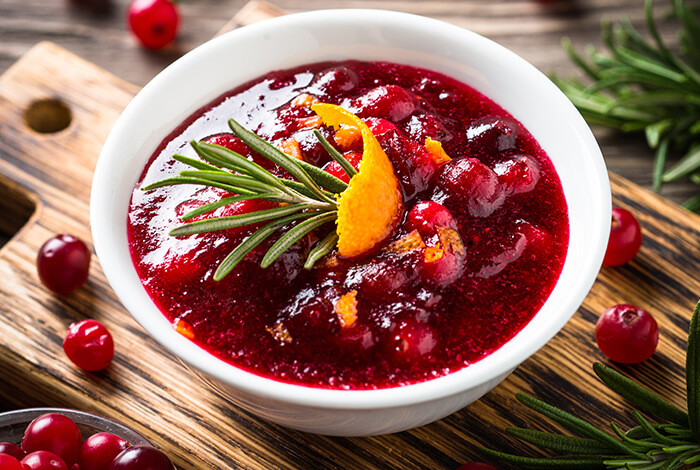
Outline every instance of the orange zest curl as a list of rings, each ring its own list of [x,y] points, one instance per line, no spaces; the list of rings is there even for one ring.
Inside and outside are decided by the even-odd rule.
[[[342,125],[359,129],[363,140],[363,156],[358,172],[350,181],[348,188],[339,195],[337,227],[339,256],[349,258],[356,257],[367,253],[388,237],[399,222],[403,209],[402,198],[398,181],[391,162],[368,127],[360,118],[338,106],[323,103],[312,105],[312,109],[323,119],[324,124],[338,128]]]

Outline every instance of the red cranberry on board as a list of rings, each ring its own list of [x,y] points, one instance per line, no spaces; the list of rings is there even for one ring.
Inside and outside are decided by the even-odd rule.
[[[13,456],[9,454],[4,453],[0,453],[0,469],[5,470],[24,470],[19,460]]]
[[[25,456],[20,462],[23,467],[23,470],[69,470],[68,466],[59,456],[52,452],[44,450],[37,450],[39,451],[32,452]]]
[[[77,366],[82,369],[88,371],[96,371],[104,369],[110,365],[114,355],[114,344],[112,336],[105,326],[95,320],[87,319],[70,325],[63,342],[64,351],[69,359]]]
[[[160,49],[164,47],[174,40],[178,31],[180,18],[178,10],[175,4],[170,0],[132,0],[128,7],[127,19],[130,29],[143,46],[149,49]]]
[[[109,432],[101,432],[92,435],[85,440],[80,449],[78,462],[80,470],[107,470],[114,458],[129,446],[129,442]]]
[[[611,267],[621,265],[630,261],[635,257],[641,246],[642,240],[642,234],[640,225],[635,216],[627,210],[617,207],[613,207],[612,211],[611,230],[607,248],[602,265]]]
[[[111,463],[107,470],[175,470],[174,466],[166,455],[158,449],[148,446],[138,445],[129,447],[120,453]]]
[[[470,215],[474,217],[487,217],[501,207],[505,199],[504,189],[494,171],[475,158],[465,158],[458,160],[454,160],[444,165],[443,170],[439,177],[437,186],[444,191],[446,195],[444,201],[447,207],[465,207]]]
[[[18,460],[20,460],[26,455],[25,451],[15,444],[8,442],[0,442],[0,453],[10,455],[14,457]]]
[[[397,85],[383,85],[370,90],[364,94],[353,100],[352,107],[354,112],[361,117],[374,117],[383,118],[393,122],[398,122],[408,117],[415,111],[417,104],[416,98],[407,90]]]
[[[45,286],[55,293],[61,295],[66,295],[72,292],[84,284],[88,278],[91,255],[90,251],[84,242],[69,234],[59,234],[46,241],[40,249],[37,256],[37,267],[39,278]]]
[[[606,309],[596,322],[595,335],[599,348],[607,357],[613,361],[625,364],[633,364],[641,362],[649,358],[655,352],[658,342],[658,327],[654,318],[646,311],[638,307],[627,304],[621,304]]]
[[[29,454],[39,451],[47,451],[58,456],[64,465],[71,465],[77,461],[80,448],[82,444],[82,435],[76,423],[71,419],[61,414],[55,413],[47,413],[36,418],[27,426],[21,444],[22,449]],[[51,456],[35,456],[32,461],[44,461]]]

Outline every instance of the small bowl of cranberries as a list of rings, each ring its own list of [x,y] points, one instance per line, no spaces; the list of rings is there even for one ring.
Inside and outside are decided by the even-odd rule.
[[[374,10],[326,10],[290,15],[243,27],[200,46],[169,66],[139,93],[116,122],[97,163],[91,193],[91,225],[96,253],[107,279],[122,303],[146,331],[228,402],[262,418],[292,428],[320,434],[354,436],[385,434],[411,429],[448,416],[483,396],[555,336],[582,304],[600,269],[610,234],[611,198],[607,170],[594,136],[574,106],[548,78],[523,59],[494,42],[452,24],[409,14]],[[222,147],[275,172],[227,125],[233,117],[289,155],[334,176],[341,187],[353,172],[330,160],[319,134],[362,176],[368,143],[377,142],[393,165],[403,206],[391,226],[391,234],[360,260],[329,255],[307,271],[303,257],[332,237],[327,225],[294,243],[266,268],[259,266],[266,252],[251,248],[246,258],[222,280],[214,272],[243,240],[270,248],[277,235],[265,239],[251,228],[232,225],[216,232],[176,237],[168,235],[186,214],[204,205],[223,217],[247,218],[250,212],[297,210],[261,196],[228,199],[227,189],[182,184],[141,190],[157,179],[183,174],[185,183],[202,174],[234,183],[240,175],[222,175],[215,165],[198,160],[189,140]],[[321,126],[323,119],[311,111],[316,103],[336,105],[363,122],[361,134]],[[382,195],[365,200],[367,205],[386,206]],[[300,179],[283,184],[298,188]]]
[[[6,470],[176,470],[167,455],[155,447],[144,437],[135,431],[108,418],[78,410],[55,408],[31,408],[0,413],[0,468]]]

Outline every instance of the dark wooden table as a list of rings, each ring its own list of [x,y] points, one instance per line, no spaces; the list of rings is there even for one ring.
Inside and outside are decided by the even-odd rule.
[[[0,74],[39,40],[50,40],[138,86],[142,86],[163,68],[182,54],[212,37],[245,4],[245,0],[181,0],[182,28],[176,43],[163,51],[147,51],[138,46],[127,29],[125,17],[128,0],[0,0]],[[643,28],[643,2],[639,0],[562,0],[541,3],[534,0],[405,0],[383,1],[341,0],[279,0],[274,3],[288,13],[325,8],[379,8],[409,12],[436,18],[459,25],[491,38],[519,54],[543,71],[569,75],[575,70],[560,46],[561,37],[568,36],[579,49],[590,43],[600,45],[600,22],[605,18],[613,20],[627,14],[635,24]],[[622,135],[601,129],[595,130],[610,170],[645,187],[650,187],[652,155],[640,135]],[[680,203],[698,192],[698,187],[686,181],[664,186],[661,195]],[[672,38],[674,27],[670,25],[660,28],[665,37]],[[667,0],[657,0],[659,10],[667,9]]]

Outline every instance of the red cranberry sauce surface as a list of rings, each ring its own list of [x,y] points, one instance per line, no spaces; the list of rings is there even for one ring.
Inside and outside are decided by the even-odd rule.
[[[349,61],[340,63],[321,63],[273,73],[233,90],[197,112],[169,136],[152,157],[132,197],[128,226],[133,261],[148,293],[178,331],[218,357],[248,371],[285,382],[332,389],[376,389],[416,383],[455,372],[497,350],[527,324],[549,296],[559,276],[568,245],[568,214],[560,182],[548,157],[523,126],[491,100],[467,86],[441,74],[409,66],[386,63]],[[254,251],[223,280],[216,282],[211,278],[219,262],[256,227],[250,227],[177,238],[167,235],[186,211],[228,195],[224,191],[189,185],[168,186],[144,193],[138,187],[177,173],[184,167],[172,159],[174,152],[195,157],[188,145],[189,139],[204,140],[232,148],[281,176],[284,172],[256,155],[228,131],[227,118],[232,117],[262,137],[323,168],[332,162],[311,132],[319,122],[307,104],[312,98],[345,107],[365,120],[391,160],[403,191],[405,218],[386,242],[369,256],[354,260],[327,258],[308,271],[302,268],[310,242],[298,243],[265,270],[258,263],[276,236]],[[336,132],[321,126],[322,133],[356,164],[363,143],[336,137]],[[218,209],[212,216],[231,215],[272,207],[275,203],[248,201]],[[443,233],[452,233],[453,244],[436,263],[428,263],[428,250]],[[446,163],[432,158],[425,145],[426,137],[439,141],[452,160]],[[390,244],[419,233],[425,249],[397,251]],[[339,298],[352,305],[354,296],[357,320],[348,326],[338,309]]]

